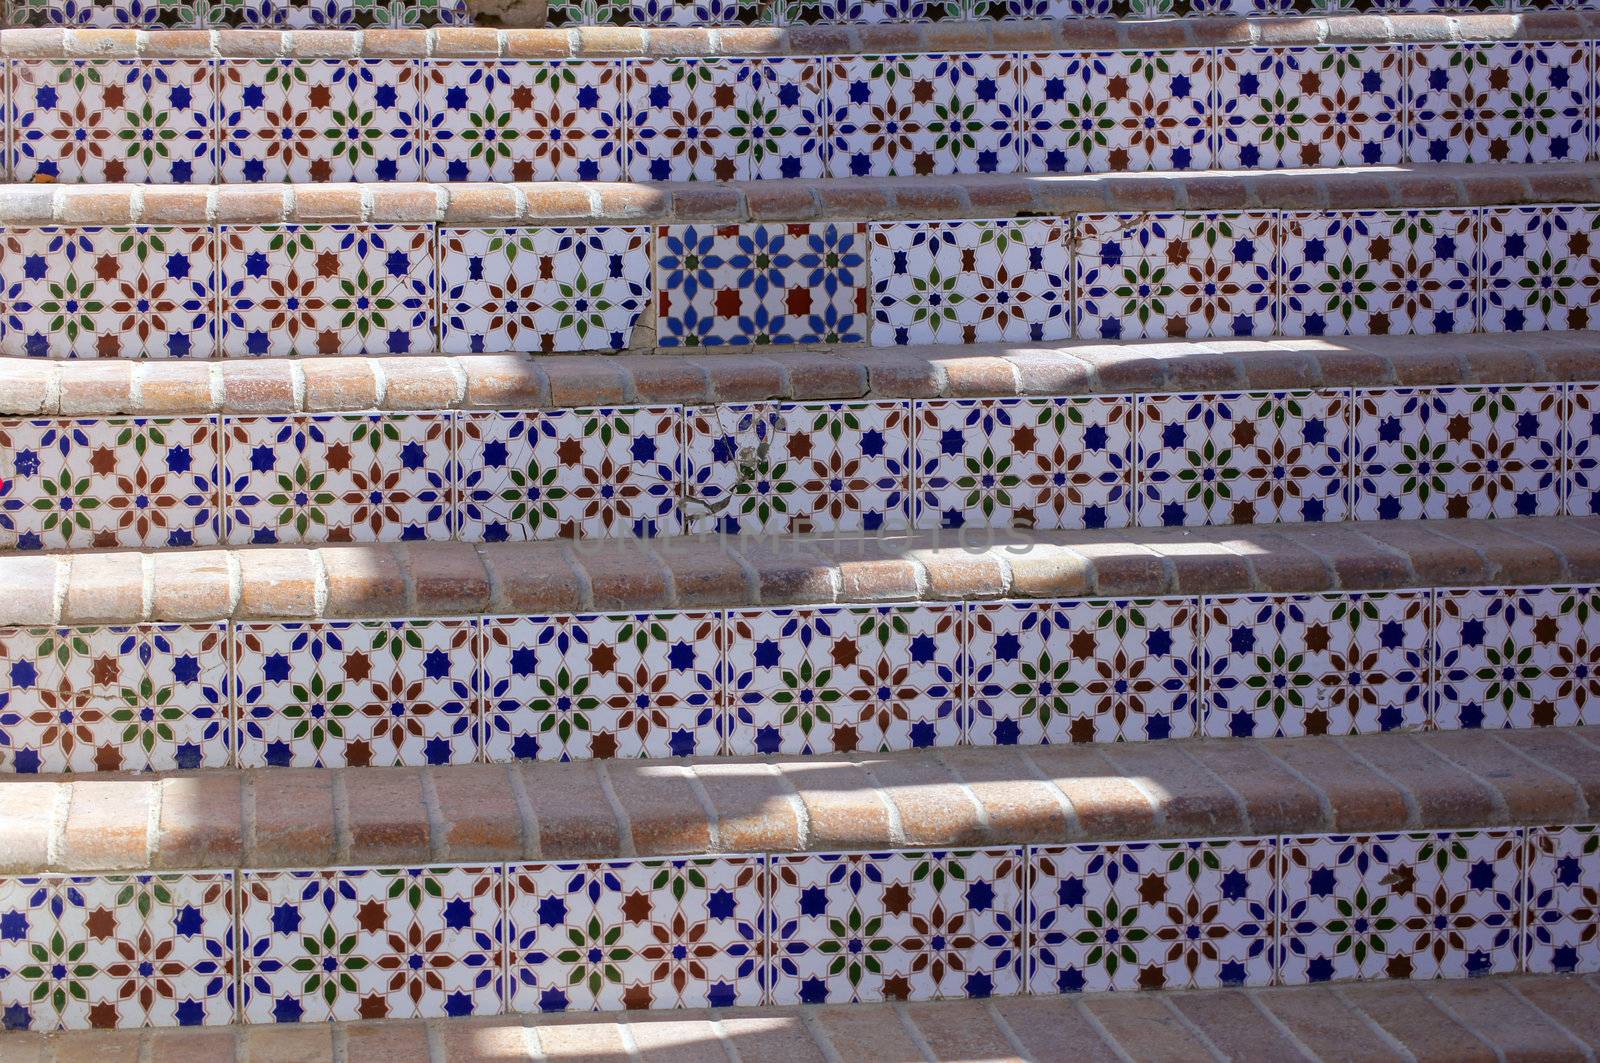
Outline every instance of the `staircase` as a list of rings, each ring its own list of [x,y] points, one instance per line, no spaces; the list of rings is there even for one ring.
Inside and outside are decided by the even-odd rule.
[[[1587,10],[1085,3],[486,4],[9,2],[0,260],[0,1060],[139,1059],[326,1060],[1595,1059],[1600,1040],[1600,366],[1600,25]]]

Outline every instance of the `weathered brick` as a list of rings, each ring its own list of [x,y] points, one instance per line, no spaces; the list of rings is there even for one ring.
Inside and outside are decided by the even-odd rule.
[[[726,542],[715,537],[695,538],[662,538],[653,544],[654,553],[671,576],[675,604],[680,608],[688,608],[754,604],[755,596],[750,577]]]
[[[908,1004],[905,1014],[937,1060],[1004,1060],[1017,1058],[1007,1039],[990,1015],[986,1001],[974,999]]]
[[[724,1018],[721,1024],[726,1037],[737,1047],[740,1063],[825,1063],[826,1057],[807,1031],[800,1015],[791,1013],[780,1015]]]
[[[345,1034],[345,1063],[430,1063],[429,1040],[425,1024],[419,1021],[403,1021],[390,1019],[381,1023],[349,1026]]]
[[[1205,837],[1217,834],[1243,833],[1248,829],[1244,811],[1236,795],[1207,770],[1185,755],[1178,742],[1162,749],[1163,743],[1122,743],[1118,748],[1102,750],[1102,756],[1124,776],[1139,779],[1156,795],[1161,824],[1169,835],[1184,837]]]
[[[130,623],[144,618],[144,584],[141,554],[80,554],[72,557],[61,619],[64,623],[78,625],[102,623]]]
[[[1352,985],[1340,988],[1339,994],[1348,1003],[1357,1008],[1409,1051],[1414,1059],[1458,1061],[1462,1063],[1486,1063],[1497,1058],[1496,1054],[1477,1036],[1464,1028],[1443,1012],[1417,987],[1401,981],[1390,981],[1380,984]]]
[[[892,838],[889,806],[860,766],[849,762],[819,756],[800,760],[779,761],[775,765],[804,804],[808,826],[807,847],[814,851],[869,849],[889,844]]]
[[[1587,808],[1581,792],[1572,784],[1527,759],[1508,754],[1504,746],[1482,741],[1483,734],[1472,731],[1443,731],[1430,737],[1430,748],[1496,791],[1512,823],[1570,822],[1580,818]]]
[[[394,617],[408,613],[408,596],[404,569],[392,550],[383,544],[362,544],[349,546],[321,546],[316,550],[326,578],[326,600],[324,615],[332,618],[355,617]]]
[[[617,760],[609,761],[602,769],[627,819],[634,849],[641,856],[706,851],[713,843],[710,819],[694,791],[689,770],[681,765],[643,760]]]
[[[551,762],[528,762],[520,766],[521,780],[529,796],[538,833],[538,854],[541,859],[565,859],[598,857],[622,853],[621,827],[600,779],[596,762],[555,763]]]
[[[694,766],[693,773],[712,805],[720,848],[729,852],[787,852],[801,849],[805,841],[797,811],[799,802],[775,768],[759,761],[747,759],[703,760]]]
[[[932,756],[924,754],[915,756],[865,757],[859,762],[895,808],[905,844],[913,846],[962,846],[982,844],[989,836],[980,804],[961,786],[949,769]]]
[[[585,580],[560,543],[500,543],[481,546],[481,556],[490,571],[494,597],[490,607],[495,613],[540,614],[579,612],[584,608]]]
[[[61,396],[60,411],[64,416],[77,416],[136,411],[133,395],[134,379],[132,362],[107,361],[102,362],[74,363],[71,367],[70,386],[64,388]]]
[[[345,850],[350,863],[370,865],[411,864],[428,860],[432,855],[430,826],[420,769],[412,768],[352,768],[343,772]]]
[[[925,1058],[916,1042],[895,1015],[880,1007],[862,1007],[857,1004],[821,1008],[813,1014],[817,1028],[841,1063],[886,1063],[891,1060],[915,1060]]]
[[[50,865],[50,846],[58,802],[67,800],[67,790],[63,784],[28,781],[15,776],[0,781],[0,873],[36,873]]]
[[[157,782],[144,780],[80,778],[72,784],[67,812],[59,843],[58,865],[65,870],[135,869],[147,867],[151,838],[151,814],[157,799]]]
[[[398,545],[395,550],[407,575],[417,615],[454,615],[487,611],[490,603],[489,575],[475,545],[467,543],[434,542]]]
[[[517,801],[513,778],[514,769],[501,764],[462,764],[429,770],[429,783],[437,800],[441,833],[441,857],[453,861],[505,861],[532,858],[535,852],[534,840],[525,829]]]
[[[222,772],[161,780],[160,785],[155,866],[177,868],[232,867],[240,864],[244,846],[244,827],[241,778],[236,773]]]
[[[1411,736],[1397,735],[1390,742],[1373,742],[1370,736],[1340,739],[1340,743],[1407,791],[1419,810],[1422,825],[1434,827],[1477,826],[1499,822],[1502,818],[1493,794],[1464,771],[1430,751],[1427,744]]]
[[[1191,756],[1235,791],[1244,802],[1249,832],[1256,834],[1278,834],[1316,831],[1324,828],[1322,804],[1317,794],[1252,741],[1198,741],[1187,748]]]
[[[1497,744],[1515,751],[1506,753],[1509,758],[1521,753],[1571,781],[1582,794],[1587,810],[1583,818],[1590,818],[1600,807],[1600,759],[1595,748],[1581,739],[1582,729],[1512,729],[1493,733]]]
[[[1325,829],[1347,832],[1391,830],[1410,825],[1405,793],[1335,743],[1292,739],[1264,741],[1264,748],[1304,780],[1327,801],[1326,814],[1332,817]]]
[[[1335,993],[1311,988],[1289,988],[1258,991],[1254,994],[1256,1002],[1318,1058],[1400,1062],[1405,1058],[1371,1028],[1362,1016]]]
[[[1502,1059],[1559,1059],[1580,1054],[1583,1047],[1542,1013],[1511,992],[1507,984],[1475,979],[1471,980],[1441,980],[1426,989],[1430,1001],[1446,1010],[1491,1046],[1497,1048]]]
[[[1298,1047],[1263,1017],[1247,994],[1240,990],[1218,990],[1206,993],[1180,993],[1171,995],[1171,1003],[1196,1029],[1200,1030],[1226,1059],[1266,1059],[1285,1060],[1304,1057]]]
[[[317,616],[318,593],[321,582],[313,551],[302,549],[239,550],[233,555],[239,569],[240,587],[237,614],[241,619],[308,619]]]
[[[464,388],[456,360],[442,357],[375,358],[375,367],[385,381],[382,409],[400,411],[453,409],[460,405],[464,394]]]
[[[180,552],[159,552],[153,555],[150,607],[150,618],[157,621],[180,622],[211,620],[228,617],[233,611],[234,583],[230,552],[222,550],[188,550]]]
[[[1074,1060],[1083,1063],[1110,1063],[1122,1059],[1085,1017],[1078,1003],[1069,996],[997,997],[990,1003],[1015,1035],[1023,1048],[1036,1060]]]
[[[1098,756],[1098,751],[1091,747],[1047,747],[1028,750],[1025,755],[1038,772],[1062,792],[1068,801],[1082,836],[1098,840],[1131,837],[1149,837],[1160,821],[1158,811],[1147,793]]]
[[[1191,1063],[1197,1059],[1215,1058],[1204,1044],[1196,1038],[1169,1007],[1165,994],[1108,993],[1084,996],[1083,1007],[1127,1057],[1146,1063]]]
[[[335,773],[324,769],[276,769],[251,773],[248,777],[251,816],[246,835],[248,864],[254,867],[306,867],[329,866],[337,859],[338,841],[336,836],[334,798]]]

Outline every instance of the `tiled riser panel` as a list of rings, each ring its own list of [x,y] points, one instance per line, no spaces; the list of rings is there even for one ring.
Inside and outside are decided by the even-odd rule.
[[[15,60],[10,63],[9,168],[12,181],[204,183],[218,181],[742,180],[887,175],[1237,169],[1441,162],[1576,161],[1592,157],[1595,136],[1592,41],[1176,51],[931,54],[876,57],[577,60]]]
[[[458,229],[398,225],[183,228],[41,228],[0,230],[0,355],[54,358],[184,358],[649,350],[809,343],[893,345],[1173,338],[1489,333],[1591,328],[1600,296],[1600,208],[1553,206],[1380,212],[1097,215],[1006,220],[708,226]]]
[[[475,542],[648,537],[686,532],[771,533],[997,527],[1098,528],[1600,513],[1600,384],[820,404],[158,419],[0,421],[0,550],[453,540]]]
[[[5,0],[6,23],[17,26],[45,26],[49,25],[150,28],[233,27],[310,28],[407,27],[468,24],[471,20],[463,0]]]
[[[1391,835],[1282,837],[993,849],[317,871],[232,871],[152,877],[0,878],[0,1005],[7,1028],[299,1022],[409,1017],[990,997],[1023,993],[1287,985],[1333,980],[1458,978],[1494,973],[1600,970],[1593,917],[1600,890],[1600,834],[1591,825]]]
[[[643,614],[67,629],[0,629],[0,773],[93,772],[214,767],[428,765],[492,761],[893,751],[933,746],[1139,741],[1192,737],[1274,737],[1421,729],[1522,728],[1600,723],[1600,589],[1584,587],[1472,589],[1359,594],[1017,602]]]

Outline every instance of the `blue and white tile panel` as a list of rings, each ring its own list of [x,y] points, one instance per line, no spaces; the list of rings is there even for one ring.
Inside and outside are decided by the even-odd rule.
[[[1018,52],[816,57],[680,58],[593,60],[421,59],[10,60],[4,169],[12,181],[200,183],[254,181],[639,181],[808,179],[825,176],[1229,170],[1449,162],[1579,161],[1595,157],[1594,41],[1538,41],[1116,52]]]
[[[1513,973],[1600,971],[1594,912],[1600,890],[1600,827],[1575,825],[1395,834],[1266,837],[996,848],[429,867],[0,878],[0,1015],[7,1030],[315,1022],[338,1020],[949,999],[1031,994],[1286,985],[1348,980],[1422,980]]]
[[[1397,730],[1526,728],[1600,724],[1600,588],[1580,587],[1474,588],[1383,592],[819,607],[654,613],[64,628],[0,629],[0,774],[183,770],[212,767],[420,766],[484,762],[732,755],[878,753],[917,748],[1362,734]]]

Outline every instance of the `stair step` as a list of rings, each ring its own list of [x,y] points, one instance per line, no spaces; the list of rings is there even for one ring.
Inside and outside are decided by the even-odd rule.
[[[188,1058],[363,1063],[485,1063],[489,1060],[600,1063],[736,1060],[742,1063],[906,1063],[910,1061],[1027,1060],[1036,1063],[1115,1059],[1368,1060],[1503,1058],[1588,1059],[1600,1051],[1600,1031],[1593,1018],[1600,994],[1592,975],[1496,976],[1464,982],[1202,990],[926,1003],[732,1009],[605,1018],[585,1015],[424,1020],[395,1019],[322,1025],[6,1035],[16,1063],[50,1063],[70,1058],[113,1060]]]

